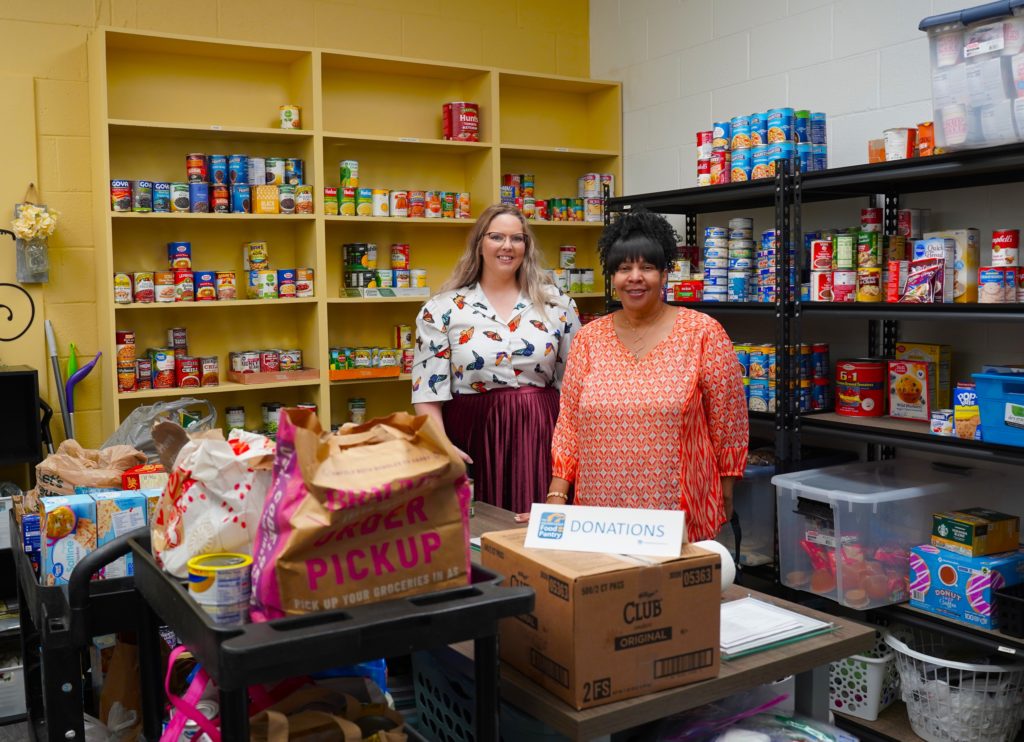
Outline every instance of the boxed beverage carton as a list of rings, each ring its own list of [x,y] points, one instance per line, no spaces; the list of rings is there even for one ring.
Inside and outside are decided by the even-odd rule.
[[[935,402],[935,364],[923,361],[899,360],[888,361],[888,384],[889,416],[896,418],[929,421],[931,410],[936,407]]]
[[[131,468],[122,474],[122,490],[138,490],[165,487],[168,475],[162,464],[147,464]]]
[[[146,525],[146,496],[137,490],[127,490],[114,492],[94,493],[92,496],[96,504],[97,540],[97,547],[102,546],[118,536]],[[111,579],[134,575],[132,555],[128,554],[120,557],[106,566],[99,575],[101,579]]]
[[[483,535],[481,555],[483,565],[507,576],[511,584],[532,586],[537,594],[534,612],[501,622],[501,659],[578,710],[715,677],[719,670],[721,557],[689,544],[683,546],[680,557],[635,559],[623,556],[525,548],[525,528]]]
[[[910,605],[925,611],[981,628],[992,629],[997,627],[995,591],[1003,587],[1015,585],[1024,581],[1024,549],[979,557],[968,557],[927,544],[912,548],[909,560]]]
[[[74,568],[85,556],[97,548],[96,503],[90,495],[70,495],[42,498],[39,505],[41,560],[40,582],[48,586],[67,583]]]
[[[964,556],[975,557],[1016,550],[1019,546],[1020,528],[1020,517],[978,507],[955,511],[949,511],[934,513],[931,541],[932,545]]]
[[[895,359],[900,360],[924,361],[934,364],[937,374],[935,384],[935,405],[940,408],[949,408],[951,401],[951,361],[952,347],[948,345],[908,342],[898,342],[895,347]]]
[[[980,263],[980,234],[978,228],[964,228],[929,232],[924,234],[925,238],[940,238],[951,239],[955,241],[953,279],[953,302],[958,303],[978,303],[978,270]]]
[[[954,428],[956,437],[969,440],[982,440],[980,408],[975,384],[962,382],[957,384],[954,394]]]

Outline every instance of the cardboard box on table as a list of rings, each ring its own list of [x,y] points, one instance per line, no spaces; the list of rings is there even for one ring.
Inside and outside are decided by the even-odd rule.
[[[525,529],[483,534],[481,554],[483,565],[505,576],[510,584],[531,586],[537,594],[534,612],[501,622],[501,659],[562,700],[580,710],[718,676],[719,671],[721,564],[719,555],[687,544],[677,558],[650,557],[636,558],[602,554],[525,548]]]

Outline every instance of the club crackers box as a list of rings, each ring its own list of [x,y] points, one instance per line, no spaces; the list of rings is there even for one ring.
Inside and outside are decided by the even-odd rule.
[[[141,490],[155,488],[163,488],[166,484],[169,475],[161,464],[146,464],[130,468],[122,474],[122,489],[127,490]]]
[[[910,605],[930,613],[984,629],[993,629],[998,627],[995,593],[999,588],[1015,585],[1024,581],[1024,549],[981,557],[968,557],[927,544],[912,548],[909,560]]]
[[[1016,550],[1019,546],[1020,528],[1020,518],[979,507],[955,511],[934,513],[931,541],[932,545],[964,556],[975,557]]]
[[[112,492],[96,493],[92,495],[96,506],[97,538],[97,547],[102,546],[119,536],[146,525],[147,499],[144,493],[138,489]],[[120,557],[107,565],[99,574],[100,579],[112,579],[134,575],[131,553]]]
[[[97,548],[96,504],[91,495],[71,495],[40,498],[39,510],[40,522],[40,583],[49,586],[67,584],[74,568],[86,555]]]

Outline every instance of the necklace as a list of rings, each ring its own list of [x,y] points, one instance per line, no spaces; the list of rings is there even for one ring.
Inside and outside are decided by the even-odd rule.
[[[635,347],[633,351],[634,356],[638,357],[645,346],[644,339],[652,327],[658,325],[665,311],[665,305],[662,304],[658,314],[653,321],[647,323],[642,332],[630,322],[624,311],[619,314],[632,334]]]

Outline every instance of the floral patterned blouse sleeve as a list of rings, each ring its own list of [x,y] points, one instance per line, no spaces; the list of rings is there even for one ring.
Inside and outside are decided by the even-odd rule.
[[[552,440],[552,475],[573,482],[576,478],[579,462],[578,431],[580,400],[584,384],[590,368],[590,362],[585,333],[575,337],[569,350],[564,377],[561,384],[560,409]]]
[[[430,300],[424,306],[416,318],[417,337],[413,368],[412,403],[443,402],[452,399],[450,358],[451,354],[447,329],[438,325],[438,318],[434,316],[438,310],[437,302]]]
[[[576,335],[581,326],[578,308],[574,300],[568,297],[568,308],[566,312],[566,320],[561,328],[561,335],[557,352],[553,385],[557,388],[561,389],[568,359],[572,340]]]
[[[742,383],[741,367],[735,354],[730,338],[718,322],[709,319],[704,339],[700,372],[700,383],[703,403],[711,440],[716,456],[720,476],[742,476],[746,465],[749,439],[748,413]]]

